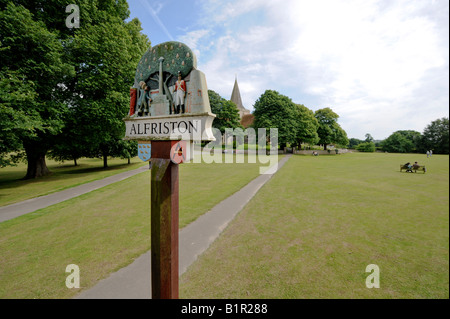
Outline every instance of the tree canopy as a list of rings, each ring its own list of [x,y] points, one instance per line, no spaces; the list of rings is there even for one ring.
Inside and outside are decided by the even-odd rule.
[[[45,154],[53,145],[54,137],[64,128],[64,117],[67,107],[63,99],[63,89],[61,84],[69,77],[74,75],[74,67],[68,63],[64,57],[65,52],[57,33],[48,30],[44,22],[39,20],[25,7],[8,2],[3,4],[0,13],[0,52],[2,83],[1,105],[0,114],[2,128],[0,132],[0,140],[8,140],[14,131],[15,138],[5,147],[5,151],[24,151],[28,162],[27,178],[48,174],[48,170],[45,164]],[[3,165],[12,164],[10,160],[2,160]]]
[[[319,138],[319,144],[323,144],[325,150],[329,144],[348,145],[349,141],[346,133],[337,122],[339,115],[335,113],[332,109],[327,107],[327,108],[320,109],[315,112],[315,116],[319,123],[319,127],[317,131]]]
[[[303,143],[306,143],[314,145],[319,141],[319,136],[317,132],[319,126],[319,122],[315,117],[313,111],[309,109],[305,106],[301,104],[296,104],[297,108],[297,113],[296,117],[297,121],[296,131],[297,129],[296,136],[297,141],[296,145],[299,146]]]
[[[284,147],[288,143],[293,144],[297,142],[297,125],[298,127],[297,118],[299,114],[299,108],[293,103],[291,99],[286,96],[282,95],[276,91],[270,90],[266,90],[255,103],[254,108],[254,115],[255,117],[253,127],[258,128],[264,128],[268,129],[273,128],[278,128],[278,140],[280,147]]]
[[[55,158],[64,159],[103,154],[105,166],[107,156],[124,154],[124,150],[129,148],[121,142],[124,131],[123,116],[128,112],[129,88],[133,83],[137,64],[150,43],[146,36],[142,34],[139,20],[135,19],[127,22],[129,15],[127,0],[105,0],[101,1],[81,0],[76,3],[80,9],[80,28],[68,28],[65,23],[67,1],[59,0],[40,1],[36,0],[18,0],[12,1],[0,0],[0,76],[0,142],[0,166],[11,165],[21,157],[26,157],[28,164],[27,179],[49,174],[44,158],[49,151]],[[125,149],[118,149],[116,145],[122,145]],[[11,157],[12,151],[17,155]]]
[[[382,151],[401,153],[412,153],[417,151],[419,143],[420,143],[421,135],[419,132],[412,130],[399,130],[390,135],[387,139],[382,142]]]
[[[219,94],[212,90],[208,90],[208,94],[211,108],[211,112],[216,115],[216,117],[213,122],[212,126],[218,129],[224,135],[226,128],[243,128],[240,122],[239,112],[235,103],[232,102],[221,97]]]
[[[444,117],[431,122],[424,130],[420,143],[420,147],[422,151],[431,150],[437,154],[449,154],[449,119]]]

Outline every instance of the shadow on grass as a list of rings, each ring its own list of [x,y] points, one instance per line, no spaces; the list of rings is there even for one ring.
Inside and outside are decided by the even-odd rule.
[[[133,167],[138,168],[139,164],[135,163],[128,164],[126,163],[109,166],[106,169],[102,166],[91,166],[87,164],[78,164],[77,166],[71,165],[67,165],[49,166],[50,174],[48,175],[32,179],[23,179],[27,172],[19,172],[10,173],[10,178],[6,177],[6,178],[0,181],[0,189],[5,188],[9,188],[22,187],[22,186],[45,181],[54,181],[69,178],[70,180],[70,176],[85,175],[101,172],[117,171],[122,169],[125,167]]]
[[[101,167],[94,167],[78,168],[83,165],[78,165],[77,167],[73,166],[76,169],[70,169],[66,171],[58,173],[62,175],[66,174],[70,175],[77,174],[86,174],[95,172],[106,171],[113,171],[122,169],[124,167],[138,166],[138,164],[129,164],[126,163],[122,164],[118,164],[113,166],[109,166],[105,168],[103,166]]]

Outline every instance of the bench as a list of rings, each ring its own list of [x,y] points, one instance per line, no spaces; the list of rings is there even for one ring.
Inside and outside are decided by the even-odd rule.
[[[426,172],[426,168],[425,166],[417,165],[418,166],[412,165],[411,168],[407,168],[409,167],[405,165],[400,165],[400,171],[405,170],[407,171],[405,172],[412,172],[416,173],[418,171],[423,171],[424,173]]]

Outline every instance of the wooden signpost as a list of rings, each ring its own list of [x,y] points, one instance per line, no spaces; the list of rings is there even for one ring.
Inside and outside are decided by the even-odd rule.
[[[179,42],[171,41],[149,48],[140,61],[136,73],[135,82],[130,91],[130,112],[124,119],[126,126],[125,140],[139,140],[138,155],[143,161],[151,161],[151,225],[152,299],[176,299],[179,295],[179,244],[179,164],[190,161],[193,156],[193,141],[214,140],[211,128],[215,115],[211,113],[205,76],[202,72],[196,69],[196,58],[193,52],[185,45]]]

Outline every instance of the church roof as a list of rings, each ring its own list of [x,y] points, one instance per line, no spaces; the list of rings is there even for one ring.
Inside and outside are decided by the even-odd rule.
[[[240,92],[237,80],[237,78],[236,77],[235,81],[231,97],[231,101],[235,103],[238,109],[238,110],[247,111],[247,109],[243,106]]]

